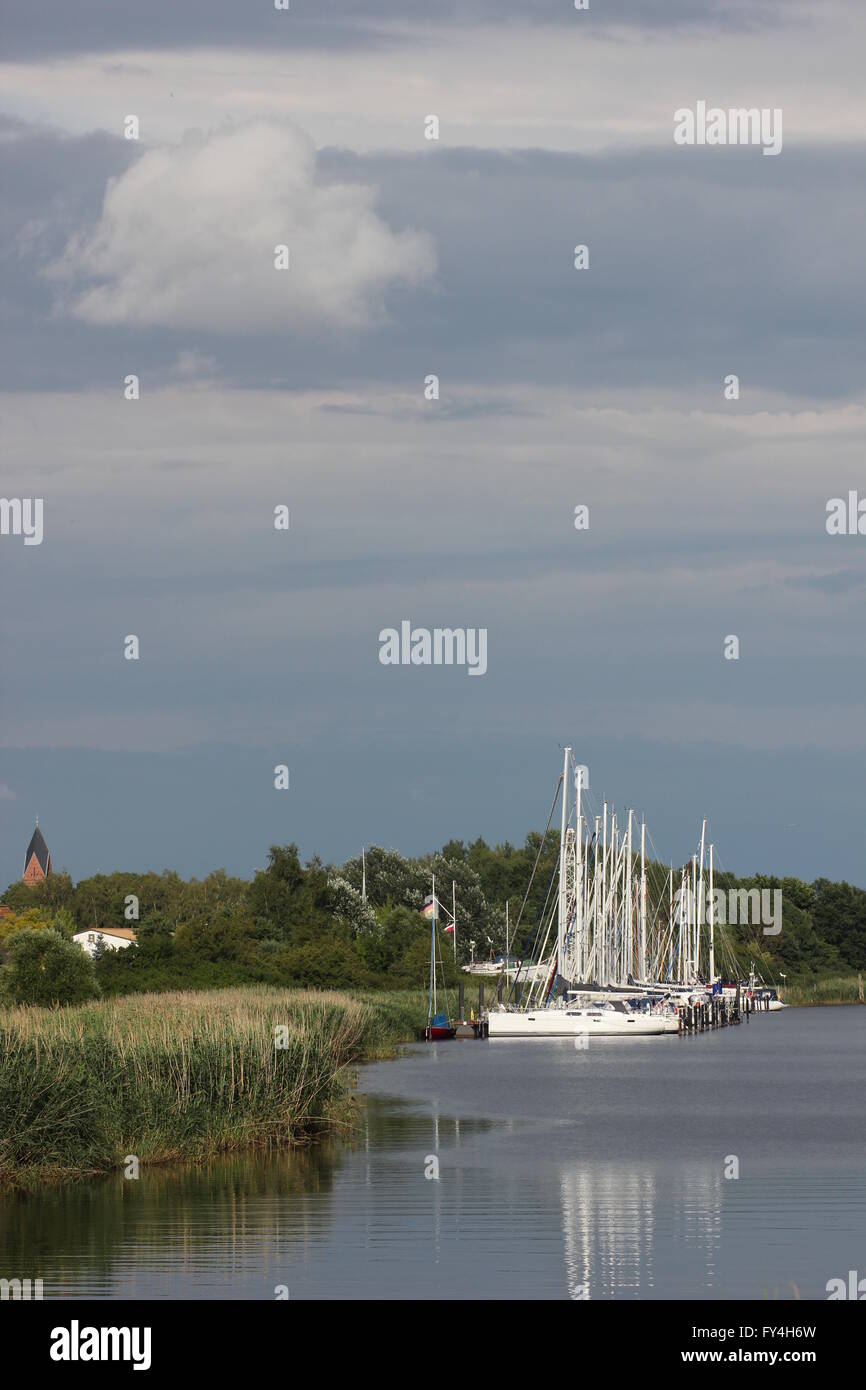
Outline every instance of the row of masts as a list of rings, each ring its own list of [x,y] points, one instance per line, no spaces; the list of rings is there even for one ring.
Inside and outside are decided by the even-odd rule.
[[[561,987],[588,985],[608,987],[679,983],[685,985],[716,979],[713,846],[709,844],[708,891],[704,873],[707,862],[706,819],[702,824],[700,850],[680,872],[676,893],[673,867],[669,870],[666,894],[651,907],[648,899],[647,824],[630,809],[622,822],[606,801],[591,825],[583,806],[583,768],[574,769],[574,805],[570,807],[571,748],[564,749],[557,904],[546,925],[537,957],[547,968],[536,970],[522,1001],[525,1007],[536,1007],[551,993],[558,978]],[[708,907],[707,932],[703,931],[705,902]]]

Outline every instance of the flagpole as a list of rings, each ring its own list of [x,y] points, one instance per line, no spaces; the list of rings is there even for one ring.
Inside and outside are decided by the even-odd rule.
[[[431,875],[432,879],[432,900],[433,912],[431,928],[431,961],[432,983],[433,1014],[435,1017],[436,1011],[436,991],[435,968],[435,939],[436,915],[435,875]]]

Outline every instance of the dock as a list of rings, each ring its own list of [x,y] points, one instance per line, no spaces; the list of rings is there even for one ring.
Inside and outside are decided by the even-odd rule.
[[[483,982],[479,982],[477,1013],[474,1009],[470,1009],[470,1017],[466,1019],[465,1002],[465,981],[460,981],[458,985],[458,1022],[455,1035],[455,1039],[486,1039],[488,1035],[488,1023],[485,1013],[485,998]]]
[[[708,996],[692,1003],[679,1005],[677,1009],[680,1035],[701,1032],[714,1028],[739,1024],[741,1019],[739,998],[726,998],[720,995]]]

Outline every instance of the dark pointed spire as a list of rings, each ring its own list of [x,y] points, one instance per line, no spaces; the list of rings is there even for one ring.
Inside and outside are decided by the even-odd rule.
[[[25,855],[24,871],[25,874],[33,856],[35,855],[43,875],[47,877],[50,870],[50,853],[44,838],[38,826],[38,818],[37,816],[36,825]]]

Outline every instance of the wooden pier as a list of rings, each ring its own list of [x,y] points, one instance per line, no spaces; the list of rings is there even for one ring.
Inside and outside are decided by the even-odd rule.
[[[477,1013],[471,1009],[468,1021],[465,1016],[465,981],[460,981],[458,985],[458,1022],[455,1037],[459,1039],[486,1039],[488,1035],[488,1023],[485,1013],[484,983],[479,981],[478,992],[478,1004]]]
[[[679,1005],[677,1009],[680,1035],[699,1032],[740,1023],[741,1017],[740,1003],[739,999],[726,998],[720,995],[712,995],[688,1004]]]

